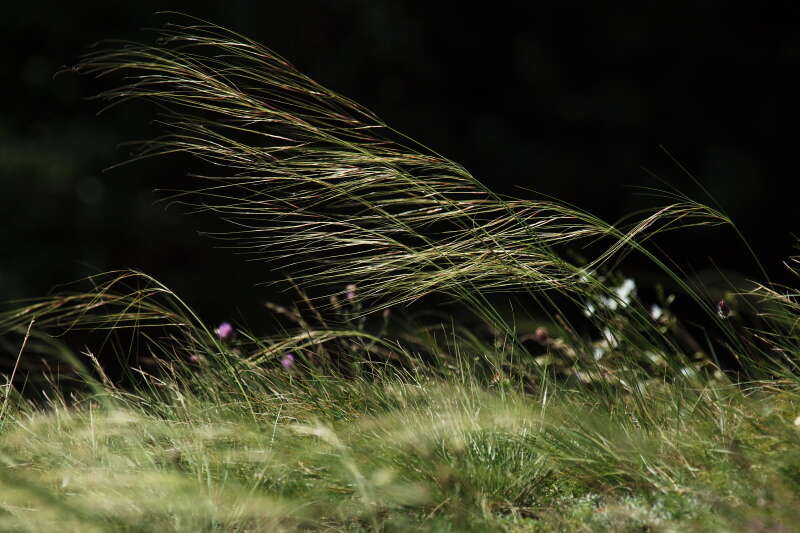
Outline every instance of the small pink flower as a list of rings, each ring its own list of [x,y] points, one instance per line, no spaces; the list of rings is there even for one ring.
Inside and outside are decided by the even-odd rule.
[[[546,328],[542,327],[538,327],[535,331],[534,335],[534,339],[539,343],[545,345],[549,340],[549,334]]]
[[[357,288],[355,284],[348,284],[345,288],[345,296],[347,300],[351,301],[355,298],[356,294],[356,288]]]
[[[232,325],[227,322],[222,322],[218,327],[214,329],[214,333],[217,335],[220,340],[227,340],[232,337],[234,333],[234,329]]]
[[[192,354],[189,358],[191,362],[198,364],[205,363],[206,359],[203,355],[199,354]]]
[[[295,356],[291,353],[287,353],[281,360],[280,362],[283,367],[288,370],[289,369],[293,367],[295,363]]]
[[[717,305],[717,313],[720,318],[725,319],[729,317],[731,313],[731,309],[727,302],[722,298]]]

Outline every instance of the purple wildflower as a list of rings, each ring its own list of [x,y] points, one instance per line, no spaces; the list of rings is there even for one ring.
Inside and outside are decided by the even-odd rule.
[[[727,302],[722,298],[717,305],[717,313],[720,318],[725,319],[730,315],[731,309]]]
[[[295,356],[291,353],[287,353],[281,360],[280,362],[283,367],[288,370],[289,369],[293,367],[295,363]]]
[[[234,332],[234,328],[230,323],[226,322],[222,322],[213,332],[218,336],[220,340],[227,340],[233,336]]]
[[[351,301],[355,298],[356,294],[356,285],[354,284],[348,284],[345,288],[345,296],[347,300]]]

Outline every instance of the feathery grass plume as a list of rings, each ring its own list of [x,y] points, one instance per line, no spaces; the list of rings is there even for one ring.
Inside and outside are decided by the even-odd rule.
[[[462,166],[404,137],[363,107],[310,79],[273,51],[239,34],[190,17],[184,25],[167,24],[161,29],[155,46],[132,43],[118,44],[87,54],[75,69],[98,76],[123,74],[127,83],[98,95],[110,105],[136,98],[150,100],[165,111],[161,123],[170,133],[144,144],[135,159],[177,152],[187,153],[214,166],[219,174],[202,176],[208,185],[173,197],[200,210],[211,211],[233,224],[234,246],[259,258],[282,262],[303,286],[357,284],[353,298],[381,298],[382,307],[414,300],[432,292],[444,292],[474,302],[482,291],[539,290],[553,289],[572,294],[585,294],[584,280],[608,261],[640,246],[649,237],[680,222],[682,226],[728,223],[724,214],[688,200],[659,209],[632,224],[616,227],[580,210],[551,201],[522,200],[494,195]],[[566,246],[592,243],[598,251],[585,265],[572,265],[558,253]]]
[[[139,365],[144,359],[159,358],[175,361],[174,353],[188,351],[205,352],[216,349],[219,341],[182,300],[165,286],[142,272],[129,270],[108,272],[90,277],[50,296],[17,303],[22,305],[10,311],[0,313],[0,336],[21,331],[24,325],[36,320],[32,336],[37,342],[38,351],[46,361],[60,361],[68,365],[59,371],[62,384],[72,371],[78,383],[88,384],[96,392],[102,389],[97,380],[110,383],[102,367],[113,362],[115,367],[121,364],[124,372],[131,364]],[[93,353],[87,347],[83,357],[79,357],[68,347],[58,341],[63,335],[73,330],[99,333],[101,338]],[[49,370],[40,366],[41,359],[29,355],[21,360],[22,367],[37,375]],[[121,346],[115,336],[123,332],[128,332],[126,346]]]

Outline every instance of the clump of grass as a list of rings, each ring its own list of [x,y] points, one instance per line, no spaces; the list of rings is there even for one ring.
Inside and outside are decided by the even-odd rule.
[[[167,135],[141,146],[140,158],[183,151],[212,166],[195,190],[175,195],[174,201],[217,213],[232,224],[231,245],[289,269],[299,297],[295,308],[267,304],[267,311],[288,321],[285,331],[265,336],[230,324],[208,325],[178,296],[144,272],[118,271],[87,279],[89,287],[32,301],[0,315],[0,331],[14,360],[6,381],[0,425],[0,524],[5,530],[268,531],[396,531],[759,530],[791,527],[800,489],[798,307],[796,290],[763,283],[725,300],[725,309],[647,244],[659,232],[692,226],[733,225],[724,213],[677,195],[673,204],[613,225],[558,201],[505,198],[492,193],[464,168],[393,130],[370,111],[307,78],[274,52],[226,29],[191,19],[160,29],[156,47],[125,42],[88,54],[75,70],[100,76],[124,74],[125,84],[99,95],[112,104],[133,98],[150,99],[163,108]],[[672,294],[651,309],[636,296],[636,282],[620,274],[627,253],[641,253],[708,316],[708,340],[699,340],[668,307]],[[413,317],[400,307],[437,293],[471,314],[468,322],[441,312]],[[539,318],[527,326],[490,298],[495,292],[527,293]],[[95,345],[75,350],[63,332],[92,332]],[[126,372],[111,376],[103,363],[111,352],[122,359]],[[723,353],[736,360],[738,373],[726,373],[716,362]],[[309,297],[303,287],[323,287],[326,297]],[[576,261],[566,251],[580,247],[586,260]],[[750,307],[759,315],[750,323],[740,317]]]
[[[87,527],[148,530],[237,529],[272,532],[300,528],[343,530],[403,530],[407,528],[506,531],[642,528],[669,530],[738,528],[740,516],[754,524],[791,520],[795,508],[800,457],[796,454],[798,398],[796,391],[770,391],[771,383],[753,384],[749,393],[738,387],[677,382],[647,392],[640,407],[622,392],[599,402],[596,392],[552,383],[539,395],[487,387],[464,367],[443,378],[376,369],[370,377],[292,376],[279,367],[253,367],[236,378],[217,372],[151,378],[152,390],[123,391],[108,387],[103,402],[88,398],[75,404],[61,398],[40,409],[23,403],[6,416],[2,441],[4,526],[8,529],[42,531],[65,521],[76,531]]]

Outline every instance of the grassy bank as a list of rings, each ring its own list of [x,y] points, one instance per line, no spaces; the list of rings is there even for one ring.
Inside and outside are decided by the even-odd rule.
[[[232,360],[222,369],[203,368],[180,378],[146,378],[147,387],[131,392],[109,387],[76,401],[57,397],[41,409],[15,402],[4,415],[2,433],[2,528],[9,531],[166,531],[384,530],[389,531],[789,531],[795,522],[800,478],[799,429],[794,422],[800,412],[800,397],[795,383],[753,383],[743,386],[683,379],[651,382],[633,398],[627,393],[548,383],[535,392],[523,392],[511,382],[483,383],[475,379],[468,366],[438,376],[371,368],[366,376],[341,377],[255,366]]]

